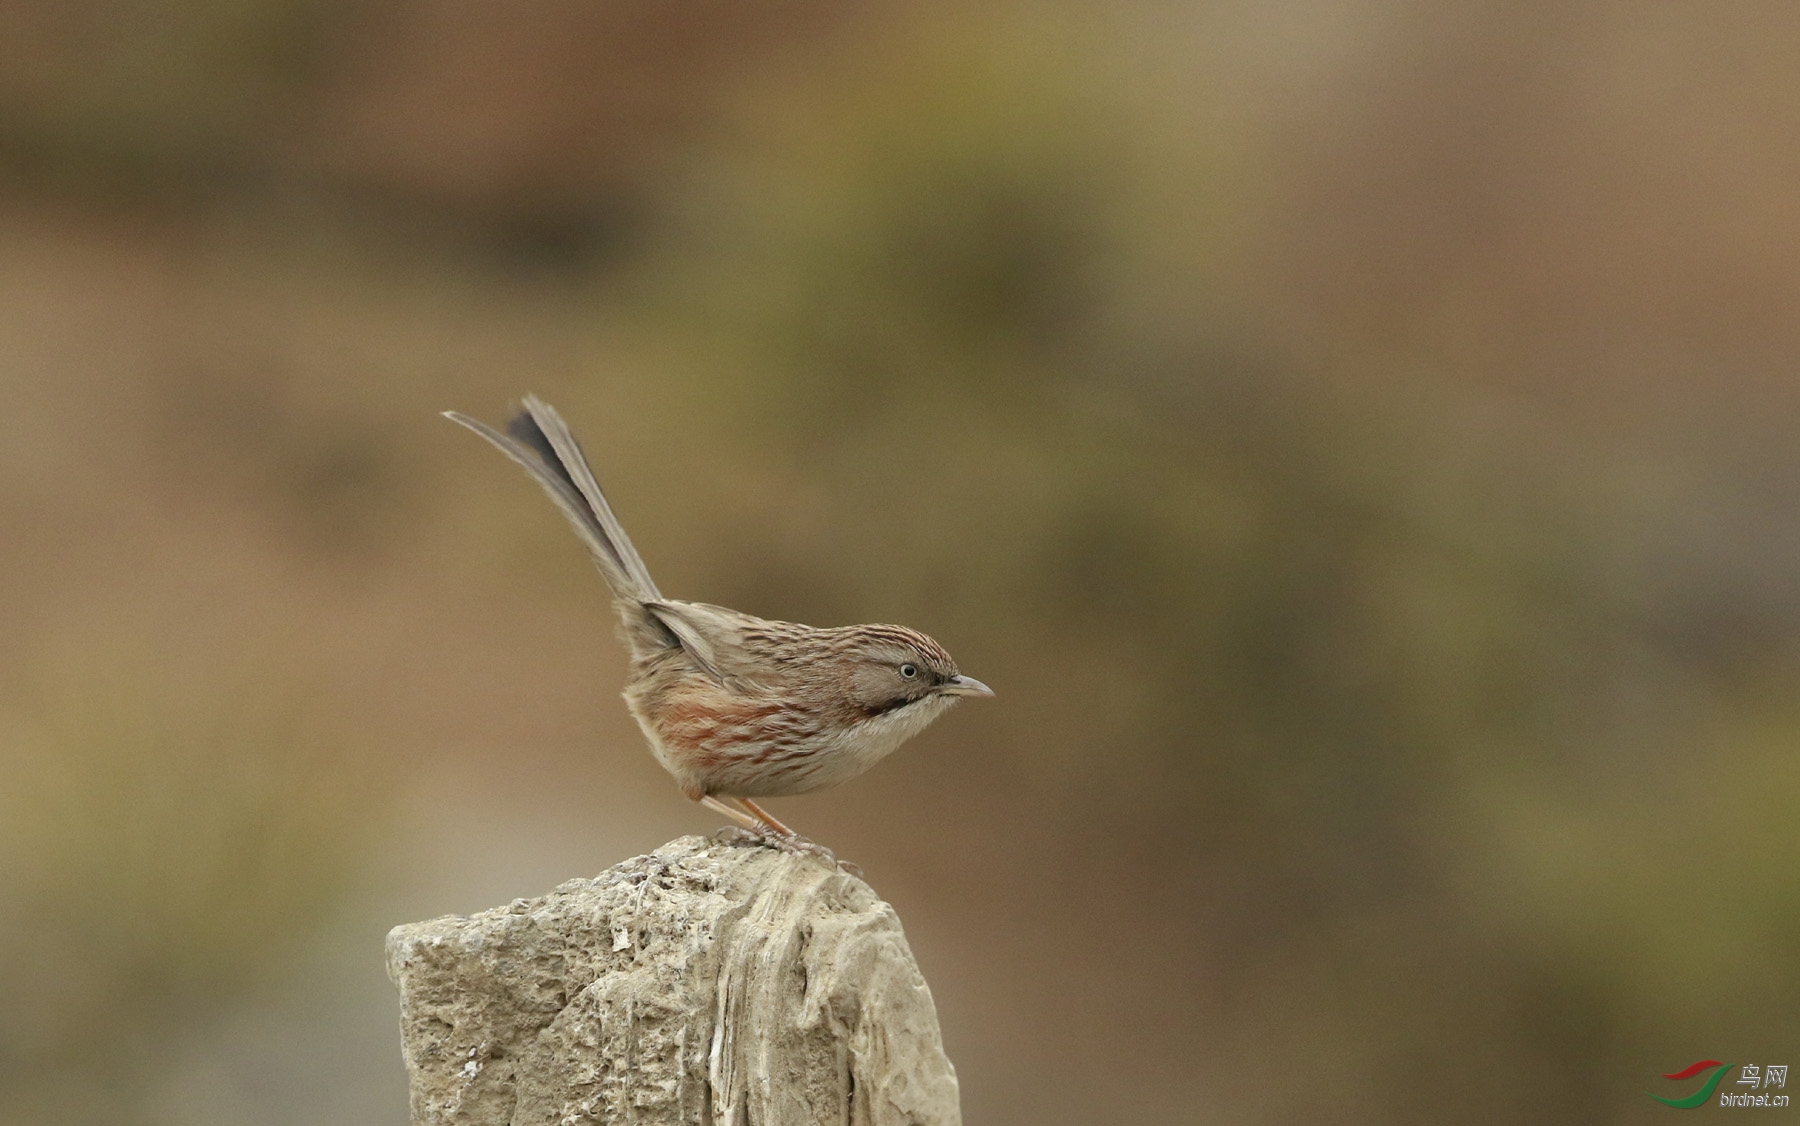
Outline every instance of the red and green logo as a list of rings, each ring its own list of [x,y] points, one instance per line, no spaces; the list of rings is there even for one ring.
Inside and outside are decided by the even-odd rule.
[[[1666,1098],[1646,1091],[1650,1097],[1673,1108],[1686,1109],[1695,1108],[1705,1103],[1712,1095],[1730,1066],[1715,1060],[1701,1060],[1677,1072],[1663,1074],[1664,1079],[1675,1080],[1685,1080],[1711,1068],[1711,1074],[1699,1089],[1691,1095],[1677,1099]]]

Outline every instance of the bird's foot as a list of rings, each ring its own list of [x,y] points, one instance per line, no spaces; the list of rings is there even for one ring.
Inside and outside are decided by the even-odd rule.
[[[839,860],[830,848],[794,833],[783,833],[771,827],[749,828],[734,825],[724,827],[714,834],[714,839],[724,843],[741,843],[759,845],[791,854],[817,856],[846,873],[860,878],[863,873],[860,867],[848,861]]]

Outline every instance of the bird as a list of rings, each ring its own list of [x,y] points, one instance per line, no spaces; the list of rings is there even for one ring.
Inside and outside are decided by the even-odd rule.
[[[503,432],[455,410],[443,415],[482,437],[526,470],[568,520],[608,586],[631,663],[623,696],[657,760],[674,778],[681,793],[756,835],[809,843],[758,804],[757,798],[800,795],[840,784],[868,770],[965,697],[992,697],[993,689],[960,671],[952,656],[933,638],[901,625],[871,624],[823,628],[758,617],[722,606],[664,598],[603,492],[581,447],[556,409],[534,395],[527,395]]]

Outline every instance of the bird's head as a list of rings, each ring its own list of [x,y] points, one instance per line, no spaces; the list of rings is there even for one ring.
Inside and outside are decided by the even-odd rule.
[[[849,694],[853,703],[868,717],[884,716],[926,701],[935,701],[934,713],[963,696],[993,696],[994,692],[981,682],[961,674],[953,658],[935,640],[919,632],[895,625],[850,626],[843,653],[849,660]]]

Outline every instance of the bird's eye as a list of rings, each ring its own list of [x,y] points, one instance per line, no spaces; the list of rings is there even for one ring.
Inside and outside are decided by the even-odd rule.
[[[900,666],[899,670],[902,676],[910,679],[916,677],[918,672],[916,665],[909,663],[905,663]]]

